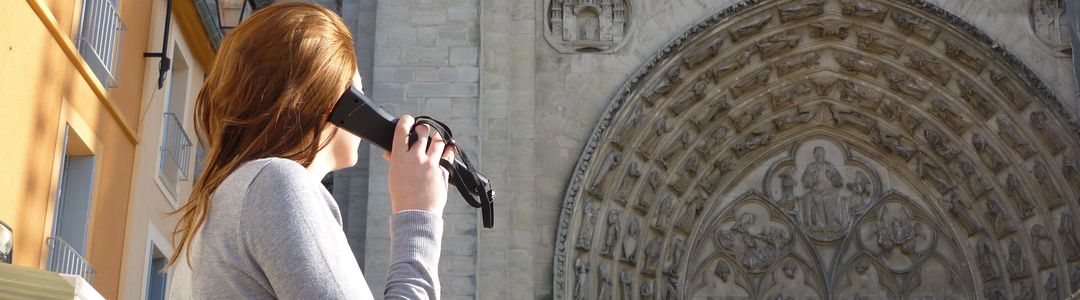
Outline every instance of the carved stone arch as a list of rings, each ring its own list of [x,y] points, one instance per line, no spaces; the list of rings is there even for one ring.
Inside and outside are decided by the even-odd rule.
[[[625,272],[629,291],[642,298],[677,296],[697,278],[686,273],[693,266],[711,263],[691,259],[703,244],[695,242],[723,216],[737,213],[736,195],[753,195],[766,201],[765,209],[784,211],[772,202],[770,176],[783,173],[785,154],[822,135],[882,173],[867,177],[872,186],[896,185],[938,229],[939,240],[957,241],[945,255],[940,243],[925,257],[940,257],[941,265],[965,280],[957,291],[965,297],[1051,295],[1039,285],[1056,280],[1061,291],[1080,288],[1070,280],[1073,270],[1080,270],[1080,247],[1061,220],[1080,212],[1080,132],[1078,122],[1026,67],[974,27],[922,0],[788,0],[784,1],[749,1],[724,10],[694,26],[645,64],[620,90],[592,133],[568,187],[556,240],[554,296],[558,298],[603,296],[603,287],[623,284],[621,277]],[[793,193],[830,203],[857,177],[845,159],[819,163],[822,172],[842,173],[837,181],[826,174],[806,185],[797,167],[803,191]],[[841,244],[830,238],[804,238],[801,227],[790,231],[800,248],[812,244],[824,251],[837,251]],[[837,270],[810,252],[793,251],[817,275]],[[820,295],[835,297],[839,289],[836,276],[822,280]],[[746,275],[758,279],[777,262],[769,260]],[[977,264],[983,259],[997,274],[983,275]],[[784,212],[780,223],[804,222]],[[917,274],[925,260],[916,260],[911,274]],[[838,234],[852,236],[852,224]],[[750,241],[767,239],[747,232]],[[595,270],[610,270],[606,280]],[[869,197],[886,197],[880,191]]]

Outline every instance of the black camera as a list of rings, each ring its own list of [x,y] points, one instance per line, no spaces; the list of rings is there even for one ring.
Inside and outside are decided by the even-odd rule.
[[[387,151],[391,151],[394,133],[398,118],[384,109],[354,87],[350,86],[340,98],[329,115],[329,121],[339,127],[358,136]],[[472,206],[481,209],[484,228],[493,228],[494,219],[493,205],[495,194],[487,177],[481,174],[472,164],[465,152],[460,149],[453,140],[452,133],[446,124],[426,116],[418,116],[411,131],[408,144],[411,146],[417,139],[415,128],[420,125],[427,125],[437,132],[446,140],[448,145],[453,145],[458,148],[453,162],[443,160],[440,164],[450,172],[449,183],[454,185],[459,191],[464,199]]]

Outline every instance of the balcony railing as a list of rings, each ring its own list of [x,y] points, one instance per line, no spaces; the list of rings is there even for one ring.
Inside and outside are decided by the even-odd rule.
[[[118,13],[114,0],[84,0],[82,21],[78,38],[78,47],[82,56],[103,85],[107,88],[118,87],[117,76],[122,37],[126,28]]]
[[[48,249],[48,258],[47,269],[48,271],[79,276],[89,283],[93,284],[93,279],[96,273],[93,267],[76,251],[67,243],[59,237],[54,237],[46,238],[46,242]]]
[[[165,136],[161,147],[162,161],[160,168],[161,173],[170,181],[168,184],[174,184],[176,179],[183,181],[188,180],[190,155],[192,143],[179,118],[174,113],[164,113]]]

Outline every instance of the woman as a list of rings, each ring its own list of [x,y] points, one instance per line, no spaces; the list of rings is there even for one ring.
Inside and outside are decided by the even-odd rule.
[[[188,203],[176,212],[181,216],[174,234],[180,238],[170,262],[175,263],[184,252],[191,268],[190,291],[195,298],[368,299],[372,297],[344,235],[336,202],[319,182],[328,172],[356,164],[359,138],[328,123],[328,113],[349,84],[360,86],[352,37],[340,18],[330,11],[313,4],[290,3],[273,5],[255,12],[223,39],[216,59],[195,104],[196,125],[208,149],[203,176],[196,182]],[[442,229],[441,214],[446,201],[448,172],[439,166],[439,159],[453,160],[453,149],[447,149],[444,141],[424,125],[416,128],[420,138],[410,148],[406,141],[414,119],[403,115],[396,127],[393,152],[383,155],[389,162],[389,190],[393,213],[390,219],[392,253],[385,298],[437,298],[439,291],[437,269]]]

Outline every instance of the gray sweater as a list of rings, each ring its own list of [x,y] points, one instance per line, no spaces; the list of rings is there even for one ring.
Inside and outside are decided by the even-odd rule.
[[[371,299],[372,295],[344,235],[338,206],[326,189],[303,167],[294,161],[278,158],[266,158],[245,163],[230,175],[214,192],[206,222],[198,232],[191,247],[192,267],[190,281],[191,295],[198,299]],[[437,271],[443,222],[439,216],[425,211],[404,211],[392,215],[390,220],[392,252],[385,292],[386,299],[437,299],[440,291]]]

